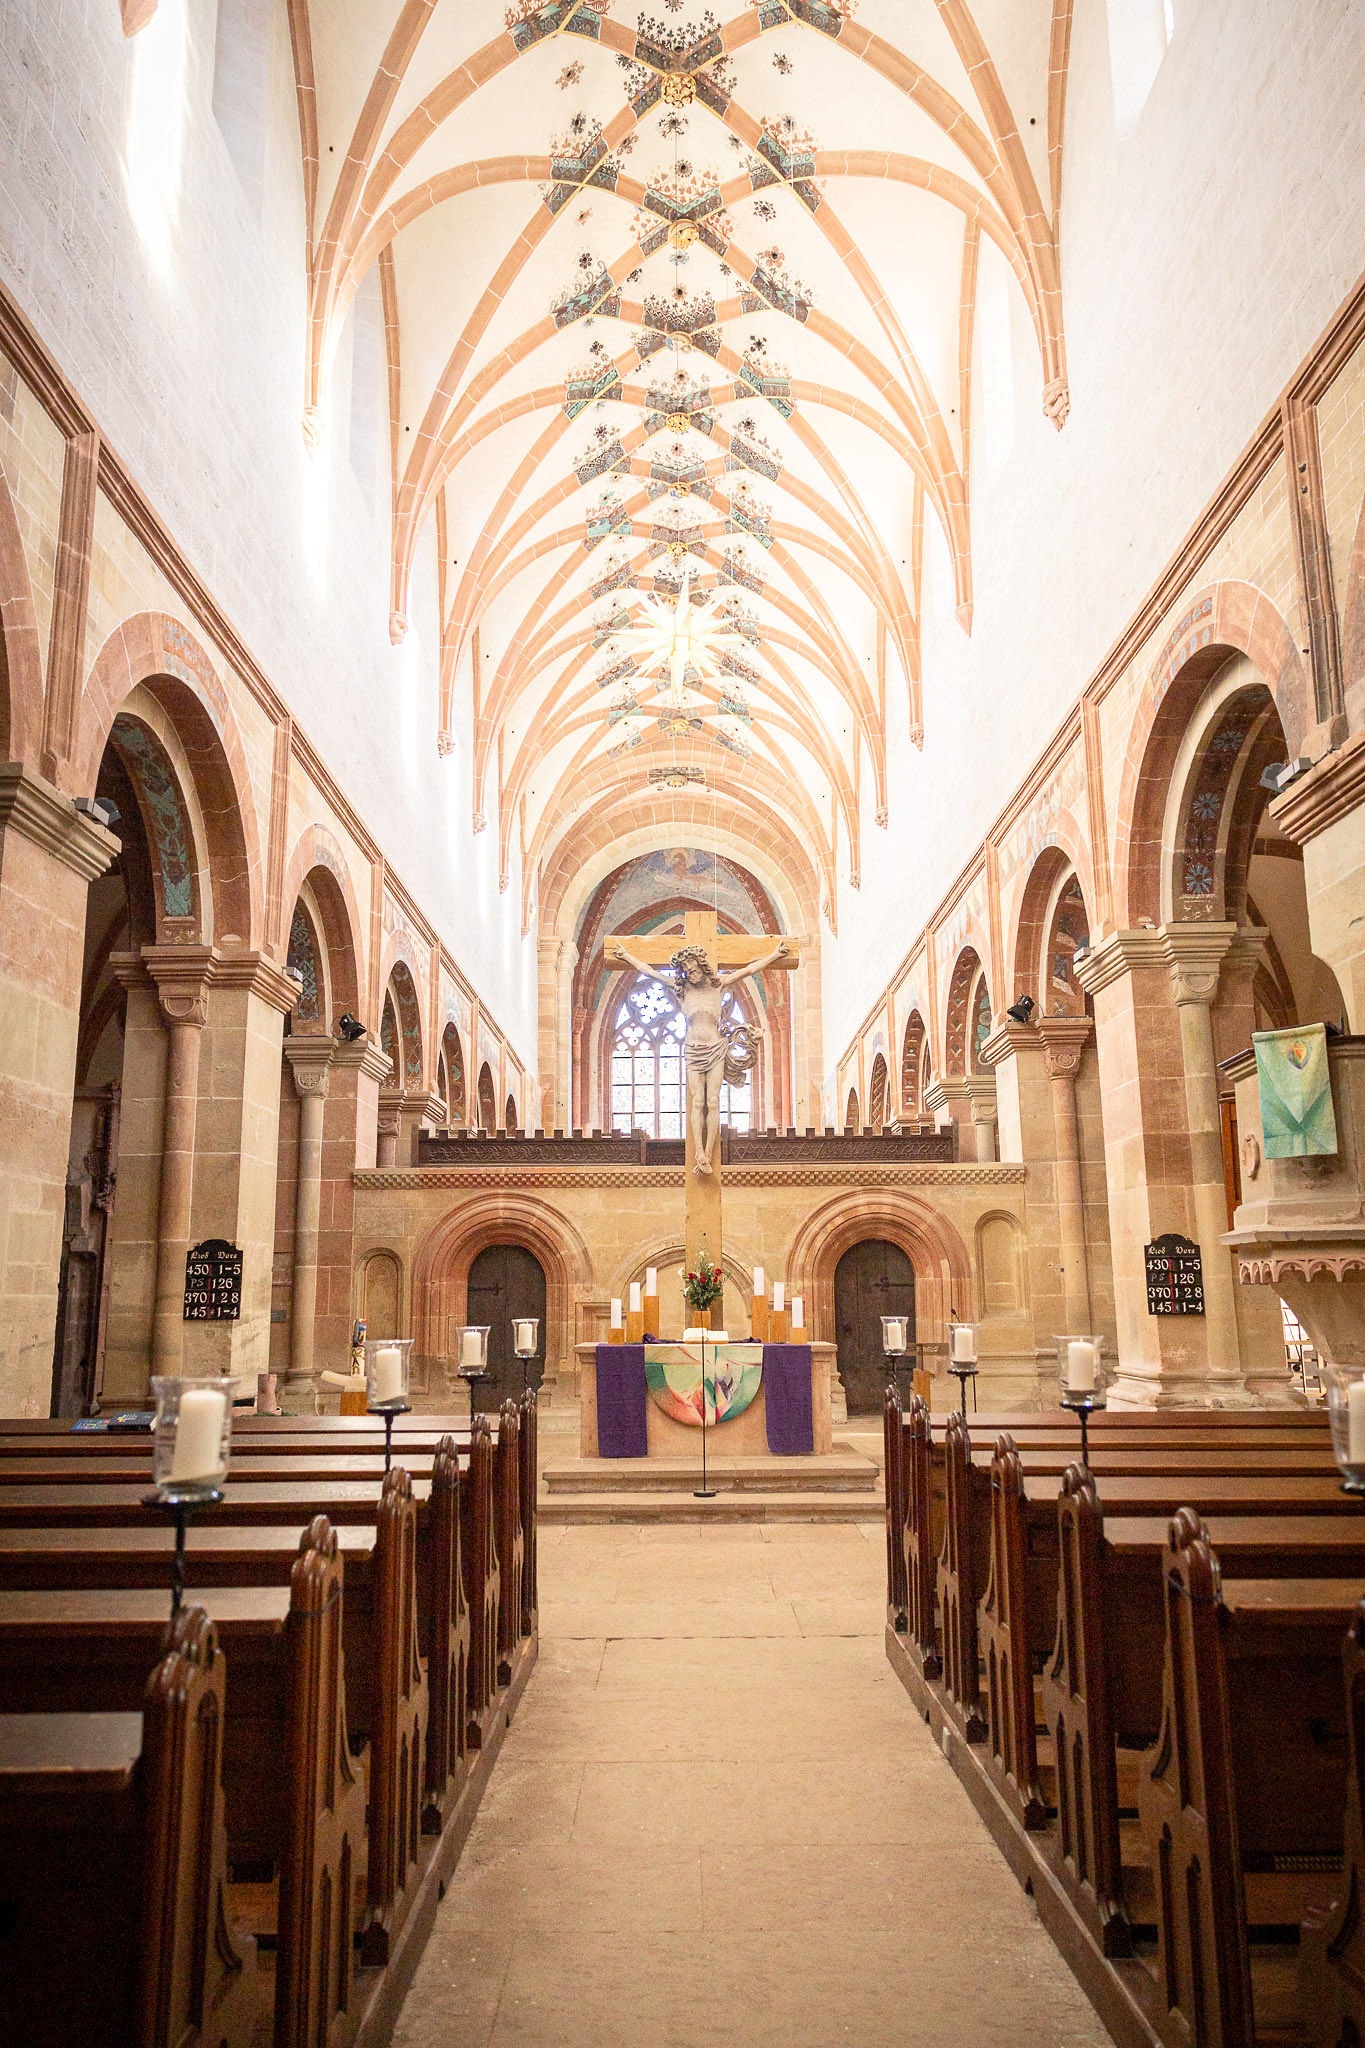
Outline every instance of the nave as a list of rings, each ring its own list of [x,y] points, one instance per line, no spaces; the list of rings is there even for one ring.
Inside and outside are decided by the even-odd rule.
[[[1014,2048],[1101,2048],[1109,2039],[890,1669],[881,1645],[885,1559],[880,1522],[541,1529],[539,1661],[393,2036],[396,2048],[620,2048],[831,2048],[920,2048],[949,2041]]]

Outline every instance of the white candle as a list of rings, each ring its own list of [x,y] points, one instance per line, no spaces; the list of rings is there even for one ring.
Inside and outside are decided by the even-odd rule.
[[[1352,1465],[1365,1465],[1365,1381],[1355,1381],[1350,1384],[1348,1391],[1348,1463]]]
[[[804,1302],[802,1296],[793,1296],[791,1307],[791,1321],[793,1330],[804,1329]]]
[[[612,1330],[623,1329],[623,1306],[621,1298],[612,1298],[610,1306],[610,1326]]]
[[[644,1290],[646,1298],[653,1299],[658,1296],[658,1273],[656,1268],[650,1267],[646,1271]]]
[[[1085,1338],[1071,1339],[1067,1344],[1066,1383],[1068,1391],[1079,1393],[1093,1392],[1096,1385],[1099,1349],[1095,1341]]]
[[[629,1308],[632,1315],[641,1313],[642,1304],[640,1283],[632,1282],[629,1287]]]
[[[892,1319],[885,1326],[885,1348],[893,1353],[902,1353],[905,1349],[906,1325],[903,1319]]]
[[[215,1387],[187,1388],[181,1394],[170,1479],[174,1482],[188,1483],[215,1481],[222,1473],[222,1431],[226,1408],[226,1395]]]
[[[967,1364],[976,1362],[977,1352],[975,1331],[971,1327],[954,1325],[952,1331],[952,1356],[954,1362]]]
[[[387,1345],[377,1349],[372,1355],[372,1400],[377,1403],[400,1400],[403,1392],[403,1365],[401,1348],[397,1345]]]
[[[534,1320],[518,1320],[515,1325],[515,1348],[518,1352],[532,1354],[536,1347],[536,1326]]]
[[[766,1280],[765,1269],[761,1266],[756,1266],[753,1271],[753,1294],[756,1299],[764,1296],[766,1291]]]
[[[476,1328],[468,1327],[462,1333],[461,1342],[460,1367],[477,1371],[481,1365],[482,1348],[480,1331]]]
[[[772,1305],[774,1313],[782,1313],[785,1306],[785,1282],[779,1281],[774,1284]]]

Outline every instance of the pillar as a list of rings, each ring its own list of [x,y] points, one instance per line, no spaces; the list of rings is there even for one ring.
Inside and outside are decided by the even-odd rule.
[[[376,1126],[380,1085],[391,1072],[391,1062],[377,1042],[368,1039],[334,1045],[323,1109],[323,1145],[320,1196],[314,1350],[314,1370],[348,1370],[354,1305],[354,1171],[376,1165]]]
[[[995,1076],[991,1073],[976,1073],[967,1077],[966,1086],[971,1106],[971,1121],[974,1128],[975,1158],[980,1162],[995,1162],[998,1157],[998,1130]]]
[[[925,1093],[925,1106],[933,1115],[938,1129],[944,1129],[949,1123],[957,1126],[958,1158],[960,1162],[976,1161],[979,1129],[973,1118],[973,1103],[966,1078],[958,1077],[934,1078]]]
[[[330,1039],[291,1035],[284,1046],[299,1104],[288,1375],[281,1391],[281,1404],[289,1413],[310,1413],[316,1410],[315,1353],[319,1242],[325,1113],[334,1045]]]
[[[1095,1328],[1091,1293],[1076,1086],[1083,1054],[1094,1033],[1090,1019],[1056,1017],[1043,1019],[1038,1026],[1052,1098],[1055,1185],[1065,1324],[1066,1330],[1086,1334]]]
[[[381,1088],[378,1099],[376,1128],[377,1135],[375,1164],[381,1169],[397,1167],[402,1097],[401,1089]]]
[[[1216,1081],[1208,1006],[1235,927],[1225,922],[1115,932],[1075,960],[1076,979],[1092,998],[1102,1091],[1119,1367],[1111,1398],[1118,1406],[1243,1405],[1248,1399],[1238,1365],[1227,1256],[1220,1243],[1223,1195]],[[1151,1316],[1147,1307],[1144,1246],[1169,1231],[1200,1242],[1210,1314],[1200,1317]]]
[[[144,948],[144,963],[155,987],[167,1037],[160,1176],[152,1314],[151,1374],[176,1376],[184,1370],[184,1296],[186,1256],[193,1240],[191,1233],[202,1033],[207,1022],[209,974],[213,956],[210,947]]]
[[[87,888],[118,853],[118,839],[30,770],[0,763],[0,1160],[0,1413],[40,1417],[49,1413],[71,1115],[82,985]]]

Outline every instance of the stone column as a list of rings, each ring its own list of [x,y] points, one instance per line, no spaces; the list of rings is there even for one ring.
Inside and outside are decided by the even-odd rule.
[[[193,1240],[191,1233],[201,1044],[208,1013],[208,993],[213,967],[213,949],[199,946],[144,947],[142,961],[155,986],[167,1034],[166,1065],[152,1321],[151,1374],[178,1376],[184,1363],[184,1295],[186,1256]]]
[[[966,1086],[971,1105],[971,1120],[974,1127],[975,1157],[980,1162],[995,1162],[998,1157],[998,1132],[995,1076],[989,1073],[971,1075],[967,1077]]]
[[[1179,1016],[1195,1225],[1202,1256],[1206,1332],[1210,1370],[1216,1374],[1240,1373],[1240,1351],[1232,1263],[1221,1240],[1228,1227],[1218,1082],[1211,1013],[1223,961],[1235,936],[1235,927],[1217,924],[1179,923],[1165,926],[1162,935],[1170,966],[1172,992]]]
[[[67,1166],[82,986],[83,951],[88,887],[118,853],[118,839],[42,779],[17,763],[0,764],[0,1161],[0,1413],[41,1417],[49,1412]]]
[[[314,1321],[314,1370],[346,1371],[349,1367],[351,1328],[353,1319],[355,1170],[376,1165],[376,1117],[380,1083],[391,1073],[391,1062],[378,1044],[368,1038],[357,1042],[335,1044],[324,1103],[316,1313]]]
[[[1215,1165],[1217,1202],[1223,1203],[1217,1097],[1206,996],[1200,1008],[1198,980],[1216,972],[1236,929],[1230,923],[1175,927],[1177,938],[1168,946],[1166,930],[1136,928],[1112,934],[1075,960],[1076,978],[1093,1000],[1103,1108],[1119,1368],[1111,1397],[1115,1406],[1244,1405],[1249,1397],[1226,1331],[1234,1327],[1227,1291],[1217,1298],[1212,1317],[1151,1316],[1147,1307],[1144,1244],[1175,1231],[1201,1242],[1207,1281],[1218,1276],[1210,1251],[1222,1256],[1208,1187]],[[1179,991],[1172,982],[1177,967],[1182,978]]]
[[[330,1039],[291,1035],[283,1044],[300,1104],[295,1195],[295,1220],[290,1318],[289,1371],[281,1392],[281,1405],[289,1413],[311,1413],[316,1411],[315,1349],[324,1121],[334,1047]]]
[[[392,1168],[398,1164],[398,1148],[402,1091],[389,1088],[381,1088],[378,1101],[376,1163],[379,1168]]]
[[[1086,1334],[1094,1328],[1086,1231],[1076,1084],[1083,1054],[1094,1033],[1090,1019],[1054,1017],[1041,1019],[1037,1028],[1044,1047],[1045,1064],[1051,1088],[1054,1131],[1055,1186],[1059,1231],[1065,1323],[1067,1330]]]

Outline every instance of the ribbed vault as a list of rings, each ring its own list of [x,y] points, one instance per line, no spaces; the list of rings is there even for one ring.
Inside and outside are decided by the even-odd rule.
[[[585,805],[629,811],[639,792],[687,778],[737,830],[760,818],[815,868],[832,922],[841,837],[856,885],[863,791],[885,824],[888,694],[904,692],[912,737],[921,741],[920,626],[926,521],[942,532],[960,626],[970,631],[973,384],[981,280],[988,264],[1020,299],[1036,345],[1044,409],[1060,428],[1068,409],[1056,237],[1071,0],[1022,9],[1008,0],[724,0],[655,0],[661,20],[617,0],[376,0],[361,11],[335,0],[290,0],[307,184],[310,284],[305,431],[325,435],[334,354],[357,294],[377,268],[388,369],[392,479],[392,635],[403,637],[416,548],[434,532],[442,619],[439,744],[448,746],[466,700],[473,714],[475,828],[495,820],[504,887],[520,862],[525,916]],[[649,591],[671,600],[684,582],[708,619],[727,618],[726,656],[677,719],[620,639]]]

